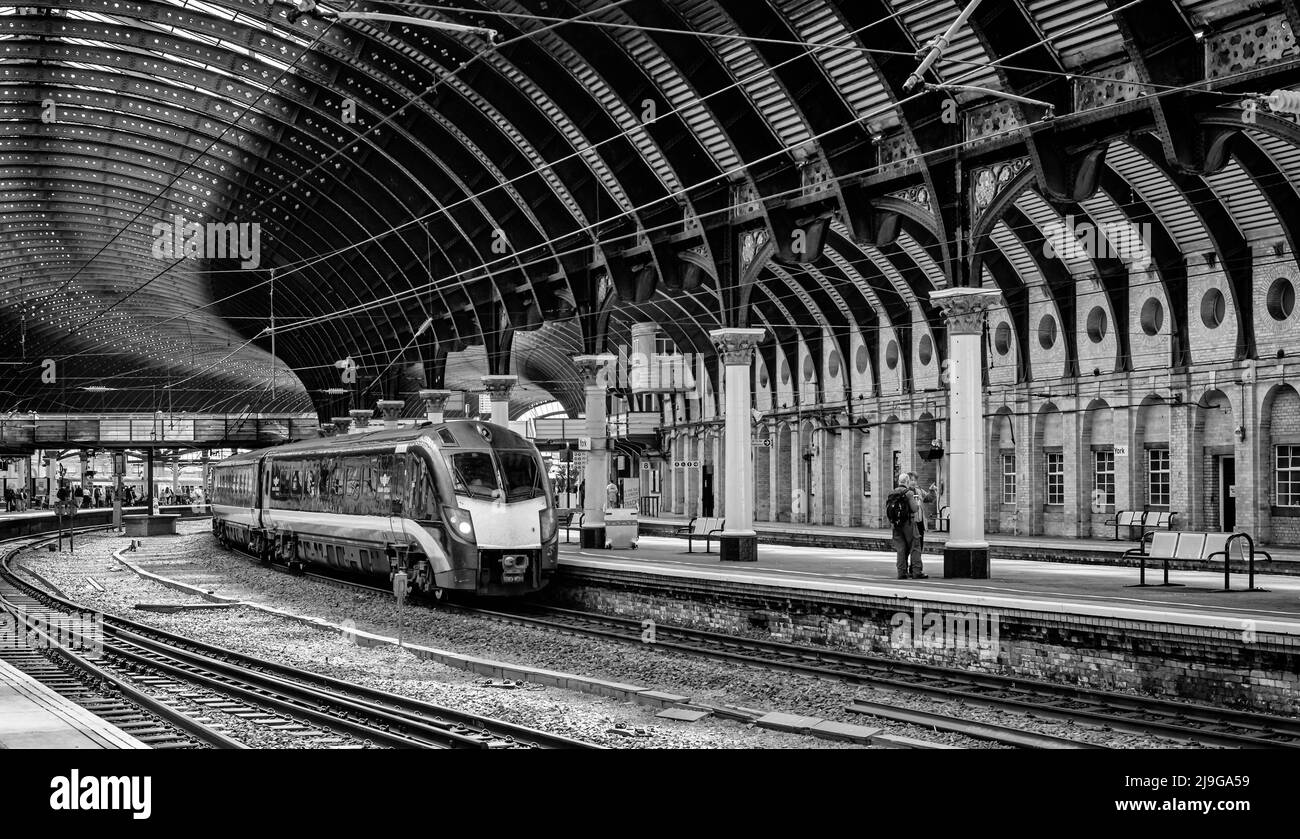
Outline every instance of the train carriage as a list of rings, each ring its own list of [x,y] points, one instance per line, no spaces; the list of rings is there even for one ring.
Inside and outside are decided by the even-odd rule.
[[[386,577],[406,570],[413,589],[441,596],[456,591],[488,595],[518,595],[541,589],[557,566],[558,543],[553,498],[543,462],[535,447],[525,438],[501,426],[475,421],[455,421],[409,429],[386,430],[295,443],[237,455],[213,466],[210,489],[214,534],[225,543],[238,546],[265,560],[297,565],[316,564]]]

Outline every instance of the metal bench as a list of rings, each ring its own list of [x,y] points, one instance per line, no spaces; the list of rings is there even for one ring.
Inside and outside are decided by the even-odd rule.
[[[1253,540],[1247,533],[1167,532],[1150,531],[1144,535],[1138,547],[1124,551],[1124,557],[1139,556],[1140,582],[1129,587],[1179,586],[1183,584],[1169,582],[1169,563],[1171,559],[1208,562],[1222,556],[1225,564],[1225,581],[1223,591],[1231,591],[1230,575],[1231,571],[1230,548],[1235,543],[1245,545],[1244,552],[1248,560],[1248,591],[1265,591],[1254,587],[1254,564],[1256,552],[1271,560],[1269,552],[1254,547]],[[1161,559],[1163,564],[1163,582],[1158,584],[1146,584],[1145,579],[1145,562],[1146,558]]]
[[[1137,527],[1141,529],[1139,540],[1144,539],[1149,529],[1160,529],[1171,530],[1175,512],[1163,511],[1147,511],[1126,510],[1117,512],[1114,517],[1105,521],[1103,525],[1115,527],[1115,541],[1120,540],[1119,532],[1121,527]]]
[[[677,528],[673,535],[686,537],[688,544],[688,553],[692,553],[693,540],[697,538],[706,538],[706,553],[710,552],[709,547],[712,539],[724,529],[725,519],[718,517],[695,517],[687,526]]]
[[[565,532],[565,540],[566,544],[571,542],[570,535],[571,531],[576,529],[580,530],[583,520],[584,515],[583,511],[572,509],[559,509],[556,514],[557,516],[557,528]]]

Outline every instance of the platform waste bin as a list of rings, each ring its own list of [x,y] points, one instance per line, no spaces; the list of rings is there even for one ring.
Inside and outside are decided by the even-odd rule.
[[[607,549],[635,549],[637,545],[639,524],[638,515],[638,510],[634,508],[613,508],[604,510],[605,520],[605,536]]]

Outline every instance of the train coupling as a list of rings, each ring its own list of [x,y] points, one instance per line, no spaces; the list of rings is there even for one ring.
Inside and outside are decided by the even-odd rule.
[[[501,557],[502,575],[502,582],[507,584],[524,582],[529,565],[530,559],[527,554],[506,554]]]

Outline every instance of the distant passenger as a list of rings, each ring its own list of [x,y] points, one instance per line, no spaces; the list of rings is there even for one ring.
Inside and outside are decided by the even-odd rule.
[[[899,475],[897,486],[886,499],[886,514],[893,528],[892,542],[896,552],[896,569],[898,579],[924,579],[929,576],[924,574],[920,548],[921,544],[918,523],[921,507],[916,491],[915,476],[909,472],[904,472]]]
[[[923,551],[926,531],[925,520],[926,504],[934,503],[937,497],[937,484],[932,483],[929,489],[924,491],[920,490],[916,474],[912,472],[913,488],[917,494],[921,507],[917,517],[918,543],[918,555]]]

